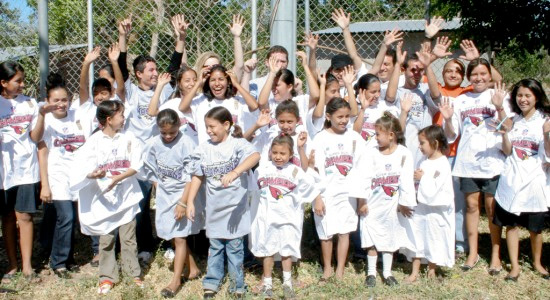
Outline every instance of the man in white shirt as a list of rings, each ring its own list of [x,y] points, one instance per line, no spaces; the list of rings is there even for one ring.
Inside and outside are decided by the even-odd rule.
[[[265,62],[266,67],[267,65],[267,70],[269,70],[269,58],[274,57],[277,61],[277,65],[282,69],[286,69],[288,66],[288,51],[283,46],[275,45],[270,48],[266,57]],[[249,91],[252,96],[257,99],[267,79],[268,75],[267,73],[265,76],[254,79],[250,81],[249,86]]]

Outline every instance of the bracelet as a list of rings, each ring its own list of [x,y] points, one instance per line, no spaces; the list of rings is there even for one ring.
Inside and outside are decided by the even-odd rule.
[[[498,125],[496,128],[497,131],[501,128],[503,124],[509,117],[507,115]]]
[[[184,208],[187,208],[187,205],[186,204],[181,202],[182,201],[179,201],[175,204]]]

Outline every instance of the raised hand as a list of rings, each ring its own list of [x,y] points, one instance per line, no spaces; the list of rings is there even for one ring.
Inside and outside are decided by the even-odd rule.
[[[270,73],[275,74],[281,69],[281,68],[280,64],[277,63],[277,59],[273,56],[271,56],[268,61]]]
[[[101,50],[101,46],[97,46],[85,56],[84,62],[87,63],[91,63],[98,59],[100,55]]]
[[[495,82],[494,89],[492,93],[491,101],[497,110],[501,108],[502,108],[504,99],[506,95],[506,86],[504,83],[500,82]]]
[[[362,110],[363,109],[365,109],[369,107],[375,100],[374,95],[371,97],[367,97],[366,92],[364,89],[359,89],[359,93],[358,95]]]
[[[128,35],[131,30],[132,26],[132,15],[131,15],[127,18],[126,18],[119,22],[118,26],[118,30],[120,35]]]
[[[459,58],[464,60],[471,61],[480,57],[479,51],[471,40],[462,40],[460,44],[461,49],[463,50],[465,54],[460,56]]]
[[[407,55],[407,53],[406,51],[402,51],[403,43],[403,41],[399,41],[396,48],[396,53],[398,66],[401,66],[404,62]]]
[[[169,83],[170,83],[171,77],[170,73],[163,73],[158,76],[157,85],[162,87]]]
[[[239,81],[236,75],[233,70],[229,70],[226,72],[229,77],[231,81],[231,82],[234,86],[239,84]]]
[[[411,93],[405,93],[403,97],[400,99],[400,103],[401,109],[402,111],[407,113],[411,110],[413,102],[413,94]]]
[[[349,65],[345,67],[344,66],[344,70],[342,74],[342,78],[343,82],[347,85],[351,85],[356,78],[356,74],[357,74],[353,66],[354,65]]]
[[[394,29],[390,31],[386,31],[384,37],[383,42],[386,46],[390,46],[392,44],[396,42],[401,41],[404,33],[402,32],[398,29]]]
[[[452,42],[447,36],[442,36],[444,37],[439,37],[436,39],[436,43],[432,51],[433,55],[434,55],[438,58],[443,58],[447,56],[452,55],[452,52],[448,52],[448,48],[449,48]]]
[[[245,24],[244,18],[240,15],[233,15],[232,25],[228,25],[230,30],[230,31],[234,37],[240,37]]]
[[[349,13],[346,14],[342,8],[338,8],[340,9],[335,9],[332,13],[332,20],[343,30],[349,27],[349,26],[351,19],[351,14]]]
[[[319,39],[319,34],[315,35],[310,32],[305,34],[305,43],[311,50],[315,50],[317,47],[317,46]]]
[[[252,58],[244,62],[244,72],[249,73],[251,73],[256,69],[257,65],[257,60],[256,58]]]
[[[441,29],[441,26],[444,21],[442,17],[438,16],[434,16],[431,20],[430,25],[426,20],[425,25],[425,37],[429,39],[433,38]]]
[[[120,55],[120,51],[121,52],[117,41],[109,47],[108,52],[108,57],[111,62],[116,62],[118,59]]]
[[[271,113],[269,109],[263,109],[260,113],[256,122],[256,125],[261,128],[262,127],[269,125],[271,121]]]
[[[304,147],[307,141],[307,133],[304,131],[303,131],[299,133],[297,140],[297,147],[300,148]]]
[[[442,116],[446,121],[451,119],[454,113],[454,108],[451,102],[449,97],[444,97],[446,96],[442,97],[441,102],[438,104],[439,110]]]
[[[320,85],[326,85],[326,78],[325,73],[321,73],[319,68],[317,68],[317,75],[318,73],[317,78],[318,80]]]
[[[174,15],[171,19],[172,27],[173,27],[176,38],[178,38],[185,39],[187,34],[187,28],[188,30],[190,24],[185,21],[185,18],[183,14],[177,14],[179,15]]]
[[[429,47],[428,47],[423,44],[421,47],[421,50],[416,52],[417,58],[418,56],[418,61],[423,64],[426,69],[431,63],[432,61],[432,54],[429,49]]]
[[[303,66],[307,66],[308,62],[307,58],[307,54],[303,51],[297,51],[296,54],[297,58],[299,58]]]

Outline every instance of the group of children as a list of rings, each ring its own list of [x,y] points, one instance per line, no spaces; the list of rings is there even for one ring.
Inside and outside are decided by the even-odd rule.
[[[427,40],[413,56],[403,51],[402,33],[397,30],[387,32],[372,68],[368,71],[356,50],[349,28],[350,15],[339,9],[331,17],[342,28],[349,55],[334,55],[329,69],[322,74],[314,64],[318,36],[306,35],[311,57],[300,51],[297,55],[305,71],[309,95],[297,88],[297,77],[287,68],[288,53],[281,45],[270,48],[265,61],[269,74],[251,81],[256,60],[244,61],[240,37],[245,23],[235,15],[231,29],[235,43],[235,65],[230,71],[222,65],[218,55],[209,51],[198,58],[194,68],[189,67],[185,56],[185,36],[189,25],[181,14],[171,18],[177,42],[168,72],[159,74],[154,58],[139,55],[132,63],[136,84],[131,83],[126,63],[126,37],[132,26],[129,18],[119,23],[119,41],[107,50],[111,64],[101,69],[89,92],[88,69],[100,55],[100,47],[87,54],[83,64],[79,99],[71,104],[63,78],[53,73],[48,79],[46,102],[40,103],[22,94],[25,72],[19,64],[9,61],[0,64],[0,125],[2,157],[2,226],[9,266],[2,281],[9,281],[17,271],[16,242],[18,224],[23,274],[30,280],[39,280],[30,263],[33,239],[33,217],[40,199],[44,202],[44,220],[54,220],[42,228],[44,244],[49,245],[51,269],[60,277],[70,277],[74,223],[78,219],[82,233],[94,237],[99,257],[99,294],[107,294],[119,279],[114,245],[119,238],[124,271],[143,287],[138,251],[151,247],[152,236],[148,202],[154,185],[156,193],[155,233],[175,246],[173,277],[160,294],[170,298],[177,294],[186,265],[191,279],[201,276],[186,239],[204,229],[209,240],[207,268],[203,281],[205,299],[216,295],[225,274],[225,262],[231,279],[230,292],[241,297],[246,290],[242,265],[247,248],[264,262],[261,291],[265,298],[273,298],[272,270],[275,260],[282,260],[284,298],[295,298],[291,275],[292,262],[301,258],[300,244],[306,204],[310,202],[322,254],[323,272],[320,281],[343,277],[351,239],[357,248],[366,249],[366,286],[375,287],[379,253],[383,264],[383,282],[388,285],[398,284],[392,273],[393,254],[399,250],[413,263],[409,283],[418,279],[422,262],[428,264],[428,277],[435,277],[436,266],[452,267],[455,262],[455,231],[457,251],[470,250],[462,268],[465,272],[476,266],[480,200],[483,193],[491,234],[492,249],[489,273],[496,276],[501,271],[500,248],[501,229],[505,226],[511,266],[506,280],[517,281],[520,271],[518,260],[518,226],[526,227],[531,234],[534,268],[546,279],[550,276],[540,262],[542,238],[550,198],[548,168],[550,161],[550,104],[539,81],[530,78],[516,83],[508,94],[497,71],[480,55],[471,40],[460,43],[468,66],[456,58],[446,62],[443,72],[444,86],[438,83],[430,63],[449,54],[450,41],[444,36],[431,43],[442,22],[437,18],[425,27]],[[332,266],[333,243],[337,242],[335,271]],[[462,236],[464,205],[467,240]],[[462,88],[465,76],[471,84]]]

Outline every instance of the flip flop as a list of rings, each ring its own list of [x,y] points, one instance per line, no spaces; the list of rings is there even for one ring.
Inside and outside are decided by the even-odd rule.
[[[1,282],[4,284],[8,284],[12,283],[15,278],[16,274],[17,273],[5,273],[2,277]]]

